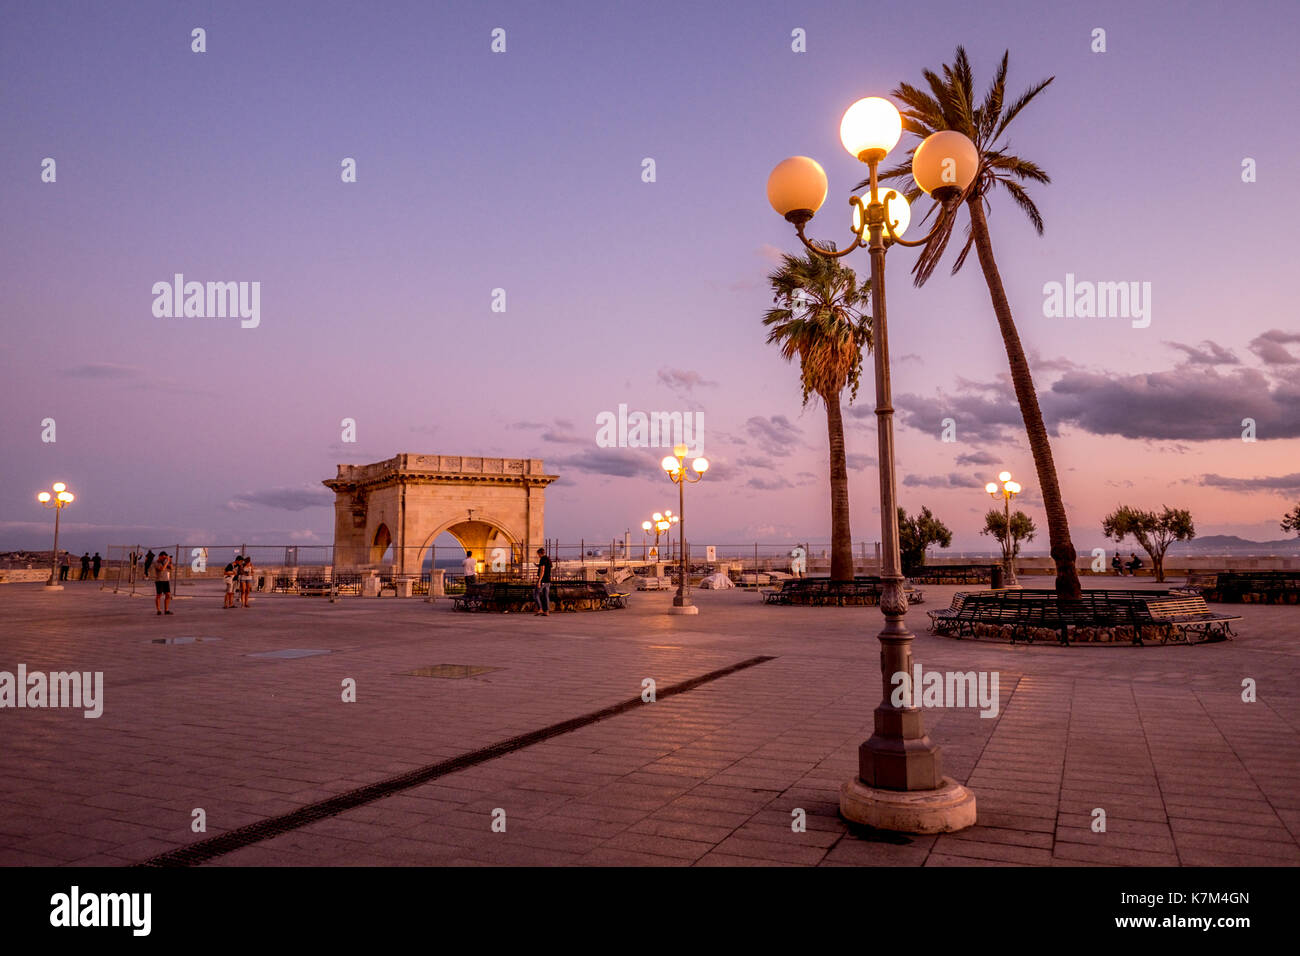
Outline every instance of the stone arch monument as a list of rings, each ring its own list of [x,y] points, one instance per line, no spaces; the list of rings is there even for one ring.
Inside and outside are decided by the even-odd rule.
[[[526,562],[544,537],[544,489],[559,476],[545,474],[542,460],[403,454],[384,461],[362,465],[339,465],[337,476],[322,483],[335,492],[334,566],[354,567],[378,564],[390,545],[394,548],[392,565],[397,574],[418,574],[436,537],[447,531],[487,566],[495,549],[513,565]]]

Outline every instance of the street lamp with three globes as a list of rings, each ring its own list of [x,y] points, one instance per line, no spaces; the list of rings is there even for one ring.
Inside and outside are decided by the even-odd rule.
[[[46,508],[51,508],[55,509],[54,548],[52,554],[50,577],[46,583],[46,588],[53,590],[62,590],[62,586],[59,582],[57,569],[58,555],[59,520],[62,509],[75,500],[75,495],[67,489],[66,483],[57,482],[52,485],[52,491],[41,491],[37,496],[39,502]]]
[[[700,481],[709,467],[709,462],[704,457],[697,457],[690,463],[693,474],[688,474],[685,464],[688,447],[684,444],[677,444],[673,450],[673,454],[662,458],[661,466],[667,475],[679,488],[679,509],[677,517],[681,519],[684,515],[684,489],[686,482],[694,483]],[[676,614],[698,614],[698,608],[691,602],[688,565],[684,535],[684,520],[679,520],[679,584],[670,612]]]
[[[911,169],[916,185],[944,208],[929,234],[913,242],[900,237],[911,219],[906,199],[894,189],[878,186],[878,166],[902,136],[902,119],[895,105],[880,97],[869,97],[853,102],[842,118],[839,138],[847,151],[869,167],[869,191],[849,198],[853,241],[844,251],[810,241],[804,230],[827,196],[827,175],[811,157],[795,156],[778,163],[768,179],[767,196],[774,209],[794,225],[803,245],[817,255],[837,259],[864,245],[870,253],[872,322],[879,464],[883,594],[879,605],[886,621],[880,634],[883,698],[874,715],[874,734],[859,747],[859,774],[841,787],[840,810],[845,819],[884,830],[932,834],[963,829],[975,823],[976,805],[974,794],[941,773],[940,748],[930,741],[915,697],[904,697],[904,707],[892,703],[899,676],[913,680],[912,635],[905,623],[907,606],[901,569],[885,287],[885,252],[894,245],[921,246],[935,235],[980,172],[980,155],[973,142],[959,132],[948,130],[931,134],[913,151]]]
[[[1003,586],[1007,588],[1019,587],[1015,574],[1012,547],[1010,508],[1011,498],[1023,490],[1022,486],[1012,479],[1010,472],[1004,471],[998,475],[998,482],[989,482],[984,489],[994,498],[1003,497],[1005,504],[1005,519],[1003,543],[1003,571],[1004,577]]]

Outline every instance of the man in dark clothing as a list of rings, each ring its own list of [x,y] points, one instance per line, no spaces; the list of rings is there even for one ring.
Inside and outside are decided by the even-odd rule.
[[[59,581],[68,581],[70,569],[70,555],[66,550],[62,555],[60,561],[60,566]]]
[[[534,594],[537,607],[536,615],[549,616],[550,612],[549,594],[551,583],[551,576],[552,564],[551,559],[547,556],[544,547],[537,550],[538,559],[537,563],[538,579]]]
[[[170,582],[172,563],[166,551],[160,553],[154,573],[156,590],[155,601],[157,615],[171,615],[170,604],[172,599]]]
[[[88,552],[83,554],[80,560],[81,566],[81,571],[79,580],[85,581],[89,575],[90,561],[90,556]]]
[[[102,559],[99,553],[97,551],[93,557],[92,561],[93,567],[93,579],[98,580],[102,564]]]
[[[145,557],[144,572],[145,577],[148,578],[150,574],[150,569],[156,557],[150,548],[146,553]]]

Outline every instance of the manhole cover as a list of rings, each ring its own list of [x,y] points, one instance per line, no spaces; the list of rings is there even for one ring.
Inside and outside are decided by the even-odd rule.
[[[184,636],[181,637],[153,639],[148,643],[167,645],[182,645],[187,644],[219,642],[220,638],[212,637]]]
[[[321,649],[284,649],[275,651],[254,653],[245,656],[266,659],[294,659],[329,654],[333,651]]]
[[[459,679],[471,677],[503,669],[498,667],[471,665],[447,664],[439,664],[404,672],[404,676],[412,676],[451,679]]]

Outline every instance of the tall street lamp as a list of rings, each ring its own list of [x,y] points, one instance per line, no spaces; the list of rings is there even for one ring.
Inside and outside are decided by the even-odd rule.
[[[643,531],[648,532],[652,530],[655,532],[655,539],[656,561],[660,559],[659,550],[660,536],[669,530],[672,526],[680,521],[680,516],[673,514],[670,509],[661,513],[657,512],[652,515],[652,520],[643,522],[642,527]]]
[[[706,458],[700,457],[695,458],[690,466],[695,475],[688,475],[684,461],[688,450],[686,444],[677,444],[673,450],[673,454],[662,459],[661,464],[669,479],[676,483],[679,489],[679,511],[677,517],[679,521],[679,584],[670,612],[676,614],[698,614],[698,608],[691,603],[690,590],[684,535],[684,520],[680,520],[684,515],[684,487],[687,482],[695,483],[701,480],[710,465]]]
[[[62,509],[73,502],[75,498],[74,494],[68,491],[65,483],[57,482],[52,485],[52,491],[41,491],[37,496],[39,502],[46,508],[53,508],[55,512],[54,537],[54,546],[52,556],[50,577],[46,584],[46,588],[53,590],[63,590],[62,586],[58,581],[58,552],[59,520]]]
[[[926,138],[913,152],[912,175],[919,188],[945,207],[930,234],[913,242],[899,238],[910,218],[906,200],[892,188],[878,189],[878,165],[901,138],[902,120],[893,103],[875,96],[854,102],[844,114],[840,128],[841,141],[850,154],[869,166],[869,193],[850,197],[854,238],[850,247],[836,253],[833,245],[815,244],[805,236],[805,227],[825,200],[828,180],[820,164],[805,156],[790,157],[777,165],[768,179],[767,196],[774,209],[793,224],[804,246],[818,255],[837,258],[865,245],[870,252],[873,347],[878,431],[883,594],[879,605],[886,622],[880,634],[883,699],[874,712],[874,734],[859,747],[859,774],[841,787],[840,812],[848,820],[884,830],[918,833],[950,832],[971,826],[977,817],[975,795],[941,773],[940,750],[926,735],[921,708],[913,706],[921,689],[909,687],[913,678],[912,635],[904,622],[907,608],[900,556],[884,272],[886,245],[921,246],[940,228],[949,209],[959,202],[978,172],[979,156],[974,143],[957,131],[941,131]],[[899,683],[912,692],[903,696],[905,706],[895,706],[892,699]]]
[[[1003,559],[1004,587],[1011,588],[1019,587],[1015,574],[1012,547],[1010,508],[1011,498],[1023,490],[1020,484],[1012,480],[1010,472],[1004,471],[997,476],[1001,485],[992,481],[986,485],[985,489],[993,498],[1002,497],[1005,503],[1005,519],[1003,543]]]

